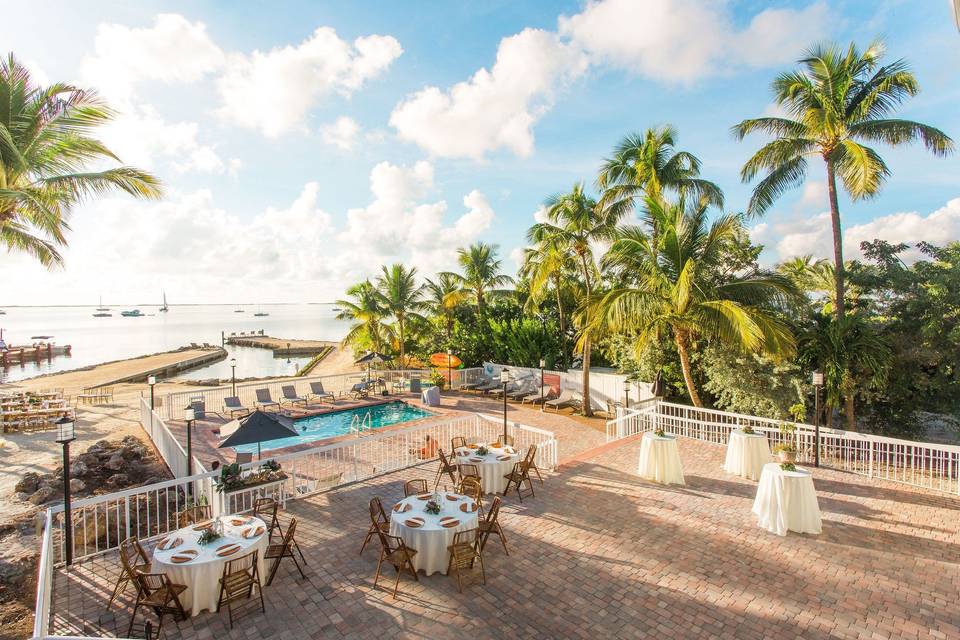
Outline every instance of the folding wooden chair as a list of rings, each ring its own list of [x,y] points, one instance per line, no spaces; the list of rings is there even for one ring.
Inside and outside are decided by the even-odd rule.
[[[499,537],[506,554],[509,556],[506,540],[503,530],[498,520],[499,511],[502,504],[502,500],[499,496],[495,496],[485,519],[479,523],[480,538],[480,551],[482,552],[490,535],[494,533]]]
[[[133,536],[122,541],[119,546],[119,556],[121,564],[121,572],[117,580],[111,597],[106,608],[109,610],[114,600],[125,591],[128,585],[133,584],[135,588],[139,589],[139,584],[137,580],[137,573],[151,573],[151,567],[150,560],[137,537]]]
[[[294,537],[297,526],[297,519],[293,518],[290,522],[282,543],[278,544],[269,544],[263,558],[275,560],[270,568],[266,586],[271,585],[282,559],[288,557],[294,562],[302,578],[306,577],[299,563],[293,553]]]
[[[161,635],[164,616],[169,613],[174,616],[175,621],[186,619],[186,614],[178,596],[188,588],[184,585],[173,584],[165,573],[137,573],[136,575],[139,585],[137,598],[133,611],[127,633],[128,637],[131,635],[137,612],[141,606],[153,609],[158,618],[157,637]]]
[[[451,437],[451,448],[452,456],[456,456],[459,449],[467,447],[467,441],[465,437],[461,436]]]
[[[385,561],[393,566],[397,572],[397,576],[393,593],[395,599],[397,595],[400,578],[405,571],[411,574],[415,581],[419,581],[416,569],[413,563],[413,558],[417,555],[417,550],[407,547],[402,538],[381,532],[379,536],[381,543],[381,552],[376,571],[374,586],[376,588],[381,572],[381,566]]]
[[[483,584],[485,585],[485,573],[479,541],[478,528],[467,530],[455,533],[453,544],[447,547],[450,554],[447,573],[456,572],[458,584],[458,591],[462,594],[462,574],[464,570],[473,568],[478,560],[479,562]]]
[[[538,446],[534,443],[529,446],[525,459],[528,467],[528,471],[535,471],[542,486],[543,484],[542,477],[535,461]]]
[[[241,557],[228,561],[224,566],[222,576],[220,580],[220,591],[218,601],[218,611],[222,611],[223,606],[227,605],[229,617],[230,628],[233,629],[233,603],[250,599],[253,594],[253,588],[257,589],[262,610],[265,614],[265,609],[260,578],[258,572],[258,550],[253,551]]]
[[[471,477],[476,478],[478,481],[481,478],[478,465],[471,463],[462,463],[458,465],[458,469],[461,481],[466,478]]]
[[[512,486],[516,486],[518,497],[522,503],[523,496],[522,487],[525,482],[530,496],[535,497],[532,483],[529,476],[529,470],[526,460],[515,463],[513,468],[509,474],[503,475],[507,482],[503,494],[505,497],[509,492]]]
[[[279,535],[282,541],[284,534],[278,515],[280,503],[271,497],[260,497],[254,501],[253,515],[262,519],[266,522],[269,520],[268,525],[268,540],[272,543],[275,535]],[[293,540],[293,547],[297,552],[304,564],[308,564],[297,542]]]
[[[373,497],[369,503],[369,507],[371,524],[366,535],[362,546],[359,553],[362,554],[366,546],[373,537],[379,533],[389,533],[389,520],[378,497]]]
[[[456,474],[458,470],[458,465],[449,461],[442,449],[438,449],[438,455],[440,461],[435,480],[434,489],[438,486],[443,474],[447,474],[451,481],[452,486],[456,486],[457,484]]]
[[[212,519],[212,509],[210,505],[197,505],[187,508],[177,513],[178,527],[182,528],[190,525]]]
[[[415,479],[404,482],[404,496],[406,497],[423,494],[427,493],[429,491],[427,481],[423,479]]]

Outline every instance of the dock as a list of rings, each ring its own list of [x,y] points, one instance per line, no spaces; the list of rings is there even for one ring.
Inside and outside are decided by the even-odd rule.
[[[71,345],[58,345],[51,343],[46,343],[37,345],[23,346],[11,346],[0,354],[0,363],[4,368],[14,364],[21,364],[30,361],[35,361],[45,359],[51,359],[56,356],[65,355],[70,355],[71,351]]]
[[[316,355],[339,345],[334,341],[287,339],[261,335],[234,336],[226,336],[226,343],[232,345],[268,349],[272,351],[275,356],[311,356]]]

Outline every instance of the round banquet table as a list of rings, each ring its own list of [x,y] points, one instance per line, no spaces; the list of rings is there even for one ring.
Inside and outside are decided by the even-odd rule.
[[[233,515],[220,517],[223,524],[224,534],[221,538],[205,546],[197,544],[202,531],[197,524],[169,533],[155,548],[152,561],[154,573],[166,573],[172,583],[187,586],[187,590],[180,595],[181,604],[195,616],[203,610],[217,611],[220,586],[219,582],[226,562],[243,556],[255,549],[259,551],[258,558],[258,571],[261,584],[266,580],[264,554],[269,542],[264,521],[250,516]],[[194,559],[180,564],[171,560],[174,556],[190,550],[199,552]],[[239,551],[223,557],[217,555],[217,550],[227,544],[240,544]],[[183,542],[171,549],[162,549],[165,543],[179,539]],[[244,537],[244,532],[248,532],[249,537]]]
[[[650,431],[643,435],[640,450],[638,472],[641,477],[659,483],[685,485],[682,467],[679,455],[676,437],[668,435],[658,436]]]
[[[520,452],[514,447],[495,447],[492,443],[486,445],[489,451],[485,456],[478,455],[476,449],[481,445],[474,443],[465,448],[457,449],[457,463],[475,464],[478,468],[480,476],[483,493],[488,494],[502,493],[506,487],[507,480],[503,477],[509,474],[516,462],[520,461]]]
[[[766,435],[757,433],[750,434],[737,430],[730,432],[725,461],[723,467],[725,471],[754,481],[759,480],[764,466],[772,459]]]
[[[778,463],[768,463],[764,465],[752,511],[758,516],[758,526],[783,537],[789,532],[821,534],[821,516],[811,473],[807,470],[797,467],[796,471],[784,471]]]
[[[408,547],[417,551],[413,561],[415,568],[429,576],[435,572],[440,572],[446,574],[449,560],[448,546],[452,544],[456,532],[473,529],[478,526],[478,513],[475,501],[466,496],[457,494],[440,492],[439,497],[442,510],[438,516],[425,512],[425,506],[434,494],[425,494],[406,498],[395,505],[391,511],[390,534],[402,538]],[[460,522],[455,526],[447,528],[440,525],[440,519],[453,517]],[[414,517],[421,518],[425,523],[419,528],[406,525],[406,521]],[[467,512],[461,510],[463,504]]]

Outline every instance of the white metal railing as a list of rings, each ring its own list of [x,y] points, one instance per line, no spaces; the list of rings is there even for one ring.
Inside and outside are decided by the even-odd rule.
[[[821,465],[840,469],[861,475],[947,493],[960,494],[960,446],[912,441],[821,427],[819,451]],[[771,446],[790,442],[797,448],[799,462],[810,463],[814,462],[816,429],[813,425],[779,420],[657,401],[653,412],[645,409],[630,411],[607,423],[607,439],[611,440],[660,427],[672,434],[724,445],[728,440],[730,431],[748,426],[766,435]]]
[[[366,378],[366,372],[352,373],[282,379],[266,381],[239,383],[235,385],[228,384],[199,390],[178,392],[166,394],[158,404],[156,410],[162,419],[183,419],[183,409],[196,400],[203,401],[207,412],[222,412],[225,398],[236,395],[243,406],[253,408],[256,404],[256,389],[268,389],[273,400],[279,402],[282,397],[282,386],[294,386],[299,397],[311,393],[310,382],[322,382],[325,392],[340,396],[349,393],[353,385]],[[412,375],[418,375],[423,379],[429,374],[429,370],[412,369],[400,370],[371,371],[371,378],[384,378],[388,389],[392,389],[395,383],[402,383],[409,389],[409,380]]]
[[[628,409],[621,406],[617,408],[617,417],[606,422],[606,438],[608,442],[623,438],[654,429],[657,409],[657,399],[651,399],[640,402]]]
[[[170,432],[164,421],[158,414],[156,410],[152,410],[146,398],[140,397],[140,417],[141,425],[148,434],[173,475],[178,478],[187,475],[186,453],[178,441]]]
[[[46,514],[44,528],[41,540],[40,558],[37,572],[36,601],[35,617],[33,634],[34,638],[43,638],[47,632],[49,621],[53,580],[54,551],[53,546],[53,514],[49,509]]]

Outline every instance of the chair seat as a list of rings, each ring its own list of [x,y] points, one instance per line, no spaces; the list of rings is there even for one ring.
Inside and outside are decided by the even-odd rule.
[[[497,529],[499,523],[493,522],[480,521],[478,525],[480,532],[493,531]]]
[[[392,564],[401,564],[407,561],[412,561],[413,557],[417,554],[417,550],[408,548],[406,549],[397,549],[386,556],[386,559]]]
[[[271,559],[283,556],[284,555],[284,544],[280,543],[276,544],[272,544],[268,545],[267,549],[263,557],[266,559]],[[288,556],[290,551],[287,551]]]
[[[137,573],[152,573],[152,563],[147,563],[133,565],[132,569]]]
[[[164,587],[153,592],[147,597],[142,600],[141,604],[147,606],[165,606],[174,596],[178,596],[188,588],[184,585],[172,584],[168,587]]]
[[[524,474],[517,472],[512,472],[503,476],[507,480],[519,481],[524,478]]]
[[[237,572],[219,580],[223,584],[227,591],[236,591],[245,589],[254,583],[253,576],[245,571]]]

